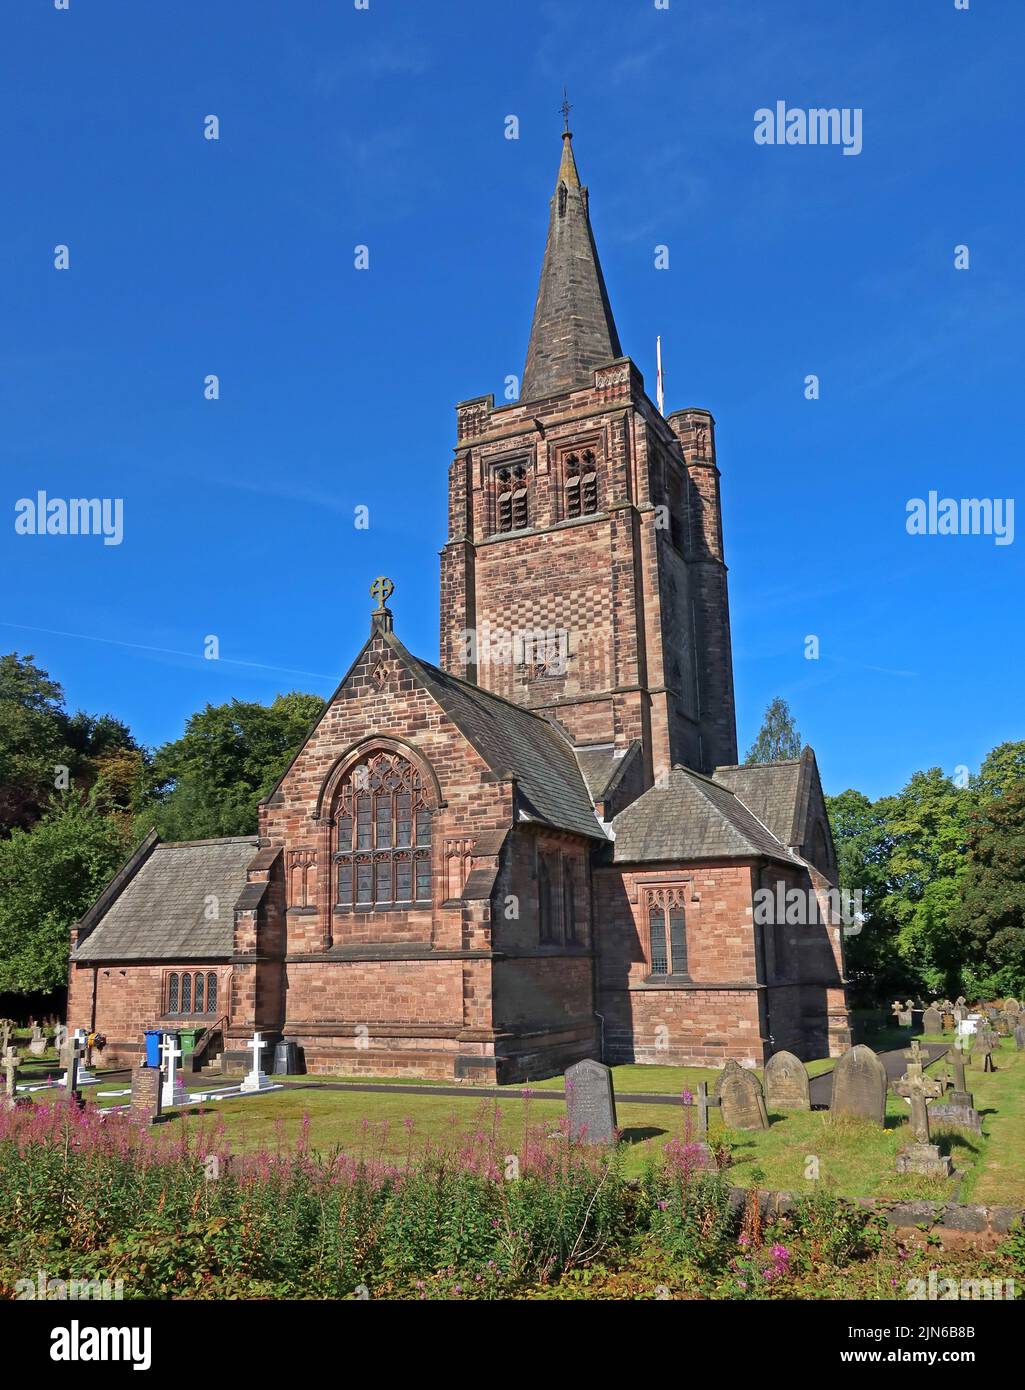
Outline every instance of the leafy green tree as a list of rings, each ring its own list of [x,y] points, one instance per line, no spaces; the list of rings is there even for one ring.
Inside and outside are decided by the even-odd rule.
[[[141,760],[143,756],[126,725],[110,716],[94,717],[81,712],[69,716],[65,709],[63,688],[35,663],[33,657],[11,653],[0,656],[0,837],[15,827],[29,828],[62,791],[73,790],[84,796],[98,779],[103,761],[130,750]]]
[[[16,828],[0,844],[0,992],[46,992],[66,982],[71,927],[84,913],[120,866],[130,850],[131,829],[125,819],[103,815],[89,799],[83,802],[68,792],[28,831]]]
[[[865,919],[858,935],[847,936],[845,945],[848,976],[857,999],[867,1001],[878,994],[905,984],[903,967],[894,957],[891,930],[879,913],[888,888],[888,862],[893,843],[888,829],[885,801],[872,802],[861,792],[849,789],[839,795],[826,798],[837,856],[838,882],[842,889],[862,892],[862,909]]]
[[[163,839],[186,840],[256,833],[258,803],[280,777],[326,704],[319,696],[294,692],[278,696],[270,706],[234,700],[219,706],[208,705],[189,719],[183,737],[156,750],[149,772],[149,791],[140,808],[141,823],[155,826]]]
[[[0,836],[17,827],[26,827],[37,820],[53,796],[60,767],[70,767],[75,760],[75,753],[68,741],[61,686],[35,665],[31,655],[22,658],[16,653],[0,654]]]
[[[990,752],[982,763],[979,774],[971,783],[977,792],[981,801],[1004,793],[1017,784],[1025,781],[1025,741],[1008,742],[999,745]]]
[[[968,968],[986,991],[996,994],[1018,994],[1025,991],[1025,778],[1009,785],[1004,793],[989,798],[979,809],[970,828],[967,863],[960,878],[960,900],[951,911],[949,925],[957,949]]]
[[[760,730],[746,757],[746,764],[766,763],[796,758],[800,755],[802,746],[795,720],[786,701],[780,697],[775,697],[767,707]]]

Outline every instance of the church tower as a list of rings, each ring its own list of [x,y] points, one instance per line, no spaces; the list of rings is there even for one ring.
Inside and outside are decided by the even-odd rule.
[[[449,672],[557,720],[578,746],[623,753],[638,740],[647,784],[678,762],[706,773],[737,758],[730,628],[713,418],[707,410],[690,408],[663,417],[646,395],[639,369],[623,355],[591,228],[587,188],[580,183],[569,129],[565,131],[519,401],[496,408],[492,394],[457,405],[457,442],[449,479],[449,538],[441,554],[441,665]]]

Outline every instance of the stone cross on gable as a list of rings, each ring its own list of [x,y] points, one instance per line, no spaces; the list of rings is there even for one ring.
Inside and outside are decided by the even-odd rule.
[[[899,1081],[894,1083],[892,1088],[896,1094],[911,1101],[911,1127],[916,1142],[927,1145],[930,1141],[927,1100],[941,1096],[945,1087],[939,1080],[927,1077],[919,1070],[913,1074],[909,1065],[909,1073]]]
[[[387,576],[377,576],[370,587],[370,593],[378,602],[378,609],[383,610],[392,594],[395,587],[392,581]]]

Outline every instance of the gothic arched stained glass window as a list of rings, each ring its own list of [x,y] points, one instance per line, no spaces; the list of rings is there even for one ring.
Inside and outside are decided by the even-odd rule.
[[[431,899],[431,846],[432,816],[419,771],[413,763],[396,753],[382,750],[373,754],[347,774],[336,793],[334,824],[335,904],[340,909],[364,909],[429,903]]]
[[[688,973],[687,947],[684,896],[686,890],[682,887],[667,887],[647,891],[650,974],[654,976],[672,976],[686,977]]]

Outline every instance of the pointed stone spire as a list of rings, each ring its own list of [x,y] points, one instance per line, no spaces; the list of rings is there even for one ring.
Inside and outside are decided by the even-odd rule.
[[[572,147],[572,135],[567,127],[562,136],[563,146],[555,193],[552,197],[549,228],[522,384],[521,400],[532,400],[589,385],[594,368],[622,355],[589,220],[587,188],[581,186]]]

